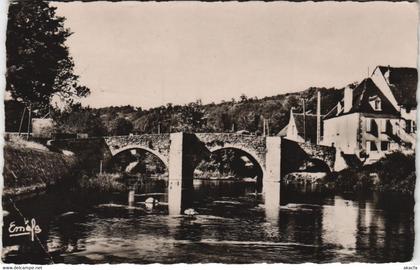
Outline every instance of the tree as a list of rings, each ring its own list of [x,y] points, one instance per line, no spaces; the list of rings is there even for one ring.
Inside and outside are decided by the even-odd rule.
[[[9,11],[6,46],[7,54],[7,61],[6,88],[11,94],[12,98],[39,109],[48,109],[52,96],[57,95],[65,101],[71,102],[74,97],[85,97],[91,92],[87,87],[81,86],[78,82],[79,77],[73,73],[74,63],[64,42],[72,34],[64,25],[65,18],[56,16],[55,12],[56,8],[49,6],[49,3],[39,0],[15,1],[10,4]]]
[[[241,94],[240,98],[240,102],[246,102],[248,99],[246,95],[245,94]]]
[[[232,126],[233,121],[228,113],[222,113],[220,116],[220,130],[223,132],[230,131]]]
[[[197,100],[196,102],[192,102],[187,105],[182,107],[179,113],[173,117],[172,122],[172,126],[174,127],[174,131],[191,132],[201,132],[205,130],[206,126],[206,121],[205,114],[201,100]]]
[[[106,134],[106,129],[102,122],[100,117],[96,114],[89,108],[83,108],[79,103],[67,108],[67,110],[60,112],[57,111],[53,113],[53,117],[56,123],[56,133],[86,133],[90,136],[102,136]]]
[[[118,136],[123,135],[128,135],[132,132],[133,128],[133,124],[128,120],[122,117],[121,117],[111,122],[111,129],[109,132],[110,135]]]

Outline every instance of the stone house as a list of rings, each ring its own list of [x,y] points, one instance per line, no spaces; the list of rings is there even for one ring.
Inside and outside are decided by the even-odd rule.
[[[417,70],[413,68],[401,68],[377,66],[370,77],[363,80],[353,89],[347,87],[344,91],[344,96],[330,112],[323,117],[323,137],[320,144],[334,146],[343,153],[357,156],[361,160],[366,159],[367,163],[374,162],[388,153],[393,151],[414,152],[416,137],[416,108]]]

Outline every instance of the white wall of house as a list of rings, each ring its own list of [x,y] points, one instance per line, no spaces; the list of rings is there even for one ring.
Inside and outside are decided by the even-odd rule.
[[[365,151],[369,156],[367,163],[372,163],[383,157],[388,153],[395,151],[410,152],[415,146],[415,133],[407,134],[403,124],[405,121],[398,118],[391,118],[374,116],[374,117],[363,115],[361,115],[361,137],[360,149]],[[369,132],[369,125],[373,126],[367,122],[375,121],[378,127],[378,132],[377,137]],[[386,131],[386,122],[390,123],[392,128],[391,133],[401,140],[402,143],[395,140]],[[403,143],[410,143],[411,147],[405,144]]]
[[[401,117],[404,119],[413,120],[411,121],[416,121],[417,110],[415,109],[413,110],[409,110],[409,111],[403,108],[401,108]]]
[[[360,119],[361,127],[360,146],[360,150],[364,150],[369,156],[369,160],[375,161],[384,156],[385,154],[398,149],[399,147],[398,143],[393,142],[390,138],[386,133],[386,126],[388,121],[392,127],[391,133],[396,135],[398,128],[398,119],[391,119],[385,117],[381,118],[377,116],[371,117],[372,116],[361,115]],[[372,134],[373,126],[373,120],[377,126],[377,134]]]
[[[293,115],[292,113],[289,120],[287,131],[287,135],[285,137],[286,139],[298,142],[304,142],[304,140],[300,135],[299,137],[298,132]]]
[[[359,128],[359,113],[351,113],[353,114],[342,115],[342,116],[324,120],[324,133],[323,140],[321,144],[330,146],[334,145],[335,146],[342,151],[347,154],[353,154],[357,152],[358,148],[358,143],[357,139]]]

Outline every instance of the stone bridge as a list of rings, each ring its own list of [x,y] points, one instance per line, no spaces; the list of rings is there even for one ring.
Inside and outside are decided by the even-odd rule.
[[[245,135],[230,133],[196,133],[192,134],[183,134],[183,142],[187,148],[196,148],[196,154],[203,158],[212,152],[224,149],[236,149],[242,151],[264,170],[266,157],[266,138],[261,136]],[[133,149],[141,149],[149,152],[157,156],[168,168],[170,163],[171,136],[176,137],[176,133],[172,134],[149,134],[125,136],[104,137],[105,142],[108,146],[113,157],[122,152]]]
[[[304,168],[306,163],[322,163],[326,170],[331,170],[334,166],[335,150],[325,149],[319,146],[298,143],[275,137],[269,137],[231,133],[173,133],[169,134],[150,134],[108,137],[92,139],[67,140],[67,144],[64,140],[52,142],[57,147],[63,149],[74,150],[73,143],[77,149],[82,150],[84,144],[105,145],[107,149],[101,151],[101,155],[114,157],[120,153],[134,149],[142,149],[155,155],[167,166],[169,175],[168,192],[169,213],[178,215],[186,205],[184,202],[187,196],[183,196],[186,190],[192,189],[193,173],[199,162],[207,157],[213,152],[223,149],[236,149],[242,151],[254,164],[259,166],[262,172],[262,183],[264,199],[277,207],[280,203],[280,180],[284,174]]]
[[[336,155],[336,148],[334,147],[319,145],[308,143],[297,142],[289,140],[282,138],[282,161],[281,166],[282,176],[292,172],[305,171],[317,171],[330,172],[334,170]]]

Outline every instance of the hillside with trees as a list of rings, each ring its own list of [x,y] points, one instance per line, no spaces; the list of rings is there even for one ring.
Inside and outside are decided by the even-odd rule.
[[[92,109],[92,113],[96,114],[100,116],[109,135],[113,134],[113,120],[123,118],[132,123],[132,128],[131,132],[135,134],[151,133],[190,132],[234,132],[242,130],[257,134],[262,132],[263,121],[264,117],[270,124],[270,134],[277,134],[287,123],[289,118],[290,110],[293,106],[295,111],[302,111],[302,99],[306,100],[307,113],[316,113],[316,101],[317,91],[320,90],[322,94],[322,114],[326,114],[337,102],[343,96],[343,89],[328,88],[317,88],[313,87],[301,92],[291,93],[257,99],[259,98],[249,98],[243,95],[237,100],[226,101],[218,104],[213,103],[209,104],[202,104],[201,100],[184,105],[178,105],[168,104],[164,106],[144,110],[130,106],[116,107],[109,107],[97,109]],[[130,129],[126,129],[126,135]]]
[[[308,113],[316,113],[316,106],[317,90],[321,91],[322,114],[325,114],[334,107],[343,94],[343,89],[312,87],[304,91],[284,94],[262,98],[249,98],[243,95],[237,100],[225,101],[218,104],[202,104],[201,100],[184,105],[176,105],[170,104],[145,110],[139,107],[128,106],[115,106],[100,108],[83,107],[79,104],[71,104],[63,111],[53,111],[52,115],[56,123],[56,133],[86,133],[92,136],[140,134],[148,133],[191,132],[234,132],[242,130],[257,134],[262,133],[264,117],[269,122],[270,134],[276,134],[287,124],[291,108],[295,107],[294,111],[302,111],[302,99],[306,99],[306,109]],[[6,113],[6,131],[17,131],[19,122],[18,115],[19,103],[12,101],[6,101],[5,107]]]

